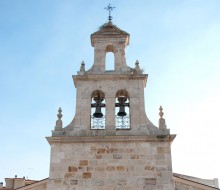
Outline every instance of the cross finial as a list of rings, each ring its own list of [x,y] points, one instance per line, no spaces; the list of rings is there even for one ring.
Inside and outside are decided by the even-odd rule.
[[[111,13],[115,7],[112,7],[110,3],[109,3],[107,7],[103,8],[106,9],[109,13],[108,19],[109,21],[109,23],[112,19]]]

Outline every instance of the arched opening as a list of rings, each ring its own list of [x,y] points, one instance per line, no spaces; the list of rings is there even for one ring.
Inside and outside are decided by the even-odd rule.
[[[130,129],[130,120],[129,97],[128,92],[124,89],[120,90],[118,90],[115,97],[116,97],[115,106],[115,119],[116,129]]]
[[[114,47],[112,45],[108,45],[106,48],[105,63],[105,70],[107,71],[111,71],[115,70],[115,62]]]
[[[91,97],[91,129],[105,129],[105,96],[103,92],[99,90],[96,90],[92,92]]]

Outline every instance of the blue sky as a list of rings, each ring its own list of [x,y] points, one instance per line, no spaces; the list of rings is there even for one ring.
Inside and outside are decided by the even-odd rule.
[[[79,69],[81,61],[85,61],[87,70],[93,65],[93,49],[90,44],[90,34],[98,30],[99,26],[106,22],[108,14],[104,8],[109,2],[105,0],[86,1],[82,0],[41,0],[37,1],[31,0],[0,0],[0,79],[1,91],[0,98],[1,112],[0,128],[1,132],[0,181],[4,181],[4,177],[12,177],[16,175],[20,177],[27,176],[32,179],[40,179],[48,177],[49,171],[50,147],[44,136],[50,136],[56,120],[57,109],[62,106],[64,126],[68,124],[73,118],[75,109],[75,89],[71,78]],[[127,48],[126,54],[128,66],[134,67],[135,61],[139,59],[140,65],[149,76],[145,94],[146,111],[150,120],[157,126],[159,109],[160,104],[164,107],[165,117],[168,126],[173,134],[178,134],[172,145],[173,168],[174,172],[204,178],[220,177],[220,151],[219,147],[220,125],[220,13],[220,0],[184,0],[180,1],[174,0],[154,0],[118,1],[114,0],[110,2],[116,8],[113,12],[113,23],[130,34],[130,44]]]

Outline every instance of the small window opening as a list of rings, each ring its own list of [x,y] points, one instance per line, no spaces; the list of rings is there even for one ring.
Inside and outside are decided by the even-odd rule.
[[[115,57],[114,59],[114,53],[110,52],[107,52],[106,54],[105,67],[106,69],[104,70],[109,71],[114,71],[115,70],[114,66],[115,68],[114,64],[115,66],[115,59],[114,61]]]

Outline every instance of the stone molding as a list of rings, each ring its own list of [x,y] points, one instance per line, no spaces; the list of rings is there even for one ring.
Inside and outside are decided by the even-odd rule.
[[[58,143],[87,143],[92,142],[90,143],[97,142],[103,143],[106,142],[172,142],[176,136],[177,135],[166,135],[162,136],[163,135],[159,136],[94,136],[90,137],[86,136],[82,137],[75,137],[77,136],[71,137],[46,137],[46,138],[49,143],[49,144]]]
[[[95,81],[112,80],[121,80],[119,79],[128,80],[130,79],[135,80],[143,80],[144,82],[144,86],[146,86],[148,75],[149,74],[141,74],[137,75],[127,74],[110,74],[107,73],[103,74],[97,74],[81,75],[74,75],[72,76],[74,83],[75,87],[77,85],[77,81]]]

